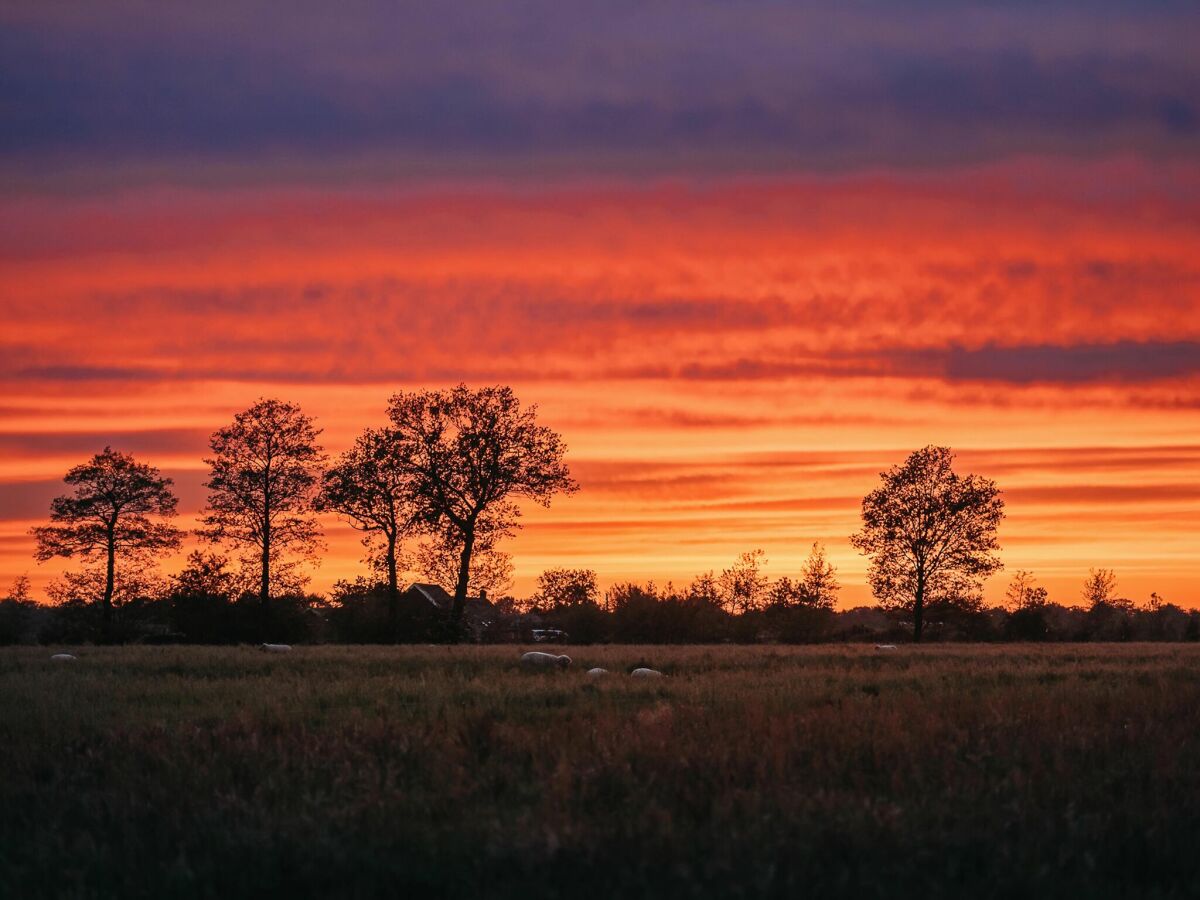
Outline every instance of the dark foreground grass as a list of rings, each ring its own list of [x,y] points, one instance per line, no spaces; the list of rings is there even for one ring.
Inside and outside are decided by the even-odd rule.
[[[515,648],[299,648],[289,656],[268,656],[247,648],[84,648],[77,663],[52,663],[43,649],[0,650],[0,897],[458,896],[463,897],[888,896],[1195,896],[1200,889],[1200,647],[1087,645],[1048,647],[934,647],[883,653],[864,648],[575,648],[576,672],[532,675],[517,670]],[[672,676],[659,682],[635,682],[617,673],[648,661]],[[606,665],[615,674],[594,685],[581,672],[589,665]]]

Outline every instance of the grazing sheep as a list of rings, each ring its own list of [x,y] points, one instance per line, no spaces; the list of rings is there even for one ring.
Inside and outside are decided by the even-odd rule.
[[[51,656],[50,659],[53,661],[74,661],[78,658],[73,655],[66,653],[59,653]]]
[[[547,669],[554,668],[567,669],[571,663],[570,657],[565,655],[558,655],[537,651],[525,652],[521,657],[521,665],[528,669]]]
[[[264,643],[259,646],[260,651],[275,653],[285,653],[293,651],[291,645],[281,644]]]
[[[878,651],[887,651],[896,650],[897,646],[894,644],[877,644],[874,648]]]
[[[598,678],[608,674],[608,670],[596,666],[595,668],[589,669],[586,674],[592,678]]]
[[[664,677],[662,672],[649,668],[642,667],[634,669],[631,673],[631,677],[638,678],[657,678]]]

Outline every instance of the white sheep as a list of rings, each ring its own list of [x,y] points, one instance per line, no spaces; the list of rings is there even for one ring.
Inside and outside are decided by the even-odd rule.
[[[545,669],[556,668],[567,669],[571,663],[570,657],[565,655],[558,655],[537,651],[525,652],[521,657],[521,665],[528,669]]]
[[[894,644],[877,644],[874,648],[878,651],[892,651],[897,649],[897,646]]]
[[[74,661],[78,658],[73,655],[66,653],[59,653],[51,656],[50,659],[53,661]]]
[[[598,678],[608,674],[608,670],[598,667],[588,669],[586,675],[591,678]]]
[[[657,678],[664,677],[662,672],[650,668],[640,667],[635,669],[630,673],[631,677],[638,678]]]
[[[283,644],[263,643],[258,646],[261,651],[275,653],[287,653],[292,651],[291,645]]]

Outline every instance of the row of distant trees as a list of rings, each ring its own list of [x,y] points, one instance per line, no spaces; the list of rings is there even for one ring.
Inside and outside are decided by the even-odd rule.
[[[685,586],[622,583],[600,593],[595,572],[585,569],[552,569],[539,576],[536,591],[527,598],[498,597],[492,626],[482,638],[495,641],[530,640],[534,629],[566,631],[573,643],[617,642],[652,643],[899,641],[913,637],[912,610],[875,606],[836,611],[837,578],[821,547],[815,547],[798,578],[766,579],[761,552],[744,554],[722,573],[702,573]],[[1186,611],[1154,594],[1141,605],[1119,596],[1112,571],[1094,570],[1083,585],[1084,604],[1060,605],[1024,571],[1012,576],[1004,605],[993,608],[969,599],[937,600],[925,607],[926,633],[931,639],[984,641],[1189,640],[1200,638],[1200,612]],[[258,640],[262,612],[256,594],[239,586],[237,575],[217,553],[196,553],[181,572],[122,598],[116,636],[126,640],[232,643]],[[402,619],[398,630],[389,619],[387,584],[362,577],[337,584],[328,596],[291,592],[273,598],[268,622],[274,636],[284,641],[369,643],[439,639],[427,620]],[[70,597],[52,606],[33,603],[27,578],[19,578],[0,605],[0,643],[95,641],[100,633],[99,603]]]
[[[185,618],[208,639],[266,637],[307,621],[307,632],[344,639],[400,640],[416,636],[399,614],[400,573],[416,563],[428,579],[453,591],[453,603],[438,636],[459,636],[469,589],[497,591],[510,582],[511,563],[496,545],[518,527],[522,498],[547,506],[555,495],[578,490],[565,461],[566,444],[505,386],[472,390],[463,385],[449,390],[398,393],[389,400],[386,421],[363,431],[349,450],[330,461],[319,443],[320,431],[298,405],[262,398],[211,436],[206,501],[196,535],[213,549],[194,551],[183,570],[166,582],[156,572],[160,557],[181,547],[186,534],[172,523],[178,508],[171,479],[127,454],[108,448],[66,474],[72,492],[53,499],[49,523],[33,529],[38,559],[81,558],[85,566],[52,583],[48,594],[67,618],[88,623],[100,640],[125,638],[138,615],[158,628]],[[988,478],[955,472],[951,450],[929,445],[882,474],[880,483],[862,502],[862,527],[849,541],[871,559],[867,576],[881,613],[901,622],[913,640],[921,641],[929,620],[944,634],[947,620],[980,615],[984,581],[1001,568],[997,532],[1005,511],[999,488]],[[570,623],[573,638],[610,639],[628,633],[631,610],[654,610],[657,640],[745,639],[750,636],[829,634],[839,583],[822,547],[816,544],[797,579],[767,580],[762,551],[746,553],[719,575],[701,575],[685,590],[621,584],[599,600],[593,572],[565,569],[543,573],[536,594],[525,603],[504,597],[499,612],[510,617],[533,610]],[[322,512],[334,512],[362,533],[370,575],[337,585],[328,599],[305,594],[304,564],[320,554]],[[1051,603],[1027,572],[1014,577],[1008,612],[1034,637]],[[1112,573],[1098,569],[1085,588],[1089,611],[1101,607],[1132,615],[1133,606],[1117,598]],[[118,629],[116,611],[127,621]]]

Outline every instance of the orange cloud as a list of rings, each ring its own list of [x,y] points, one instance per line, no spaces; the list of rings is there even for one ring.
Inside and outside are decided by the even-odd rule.
[[[567,438],[583,492],[547,510],[531,510],[513,548],[523,591],[544,565],[591,565],[608,581],[630,577],[682,580],[757,545],[767,550],[775,575],[795,571],[812,540],[825,540],[848,583],[846,602],[865,601],[864,562],[848,549],[859,497],[906,451],[933,441],[958,447],[962,465],[998,479],[1010,498],[1004,536],[1009,566],[1039,569],[1065,598],[1090,565],[1125,567],[1128,591],[1199,603],[1196,472],[1200,434],[1200,169],[1113,163],[1074,166],[1022,163],[932,177],[891,175],[688,184],[556,184],[539,190],[454,186],[434,190],[142,190],[85,197],[26,194],[4,210],[0,239],[0,335],[0,582],[33,567],[24,530],[41,515],[68,465],[112,442],[161,466],[179,482],[185,519],[201,505],[206,434],[260,394],[286,395],[320,418],[331,450],[345,448],[359,428],[380,421],[389,392],[410,385],[507,381]],[[337,531],[317,586],[356,571],[359,553],[352,536]]]

